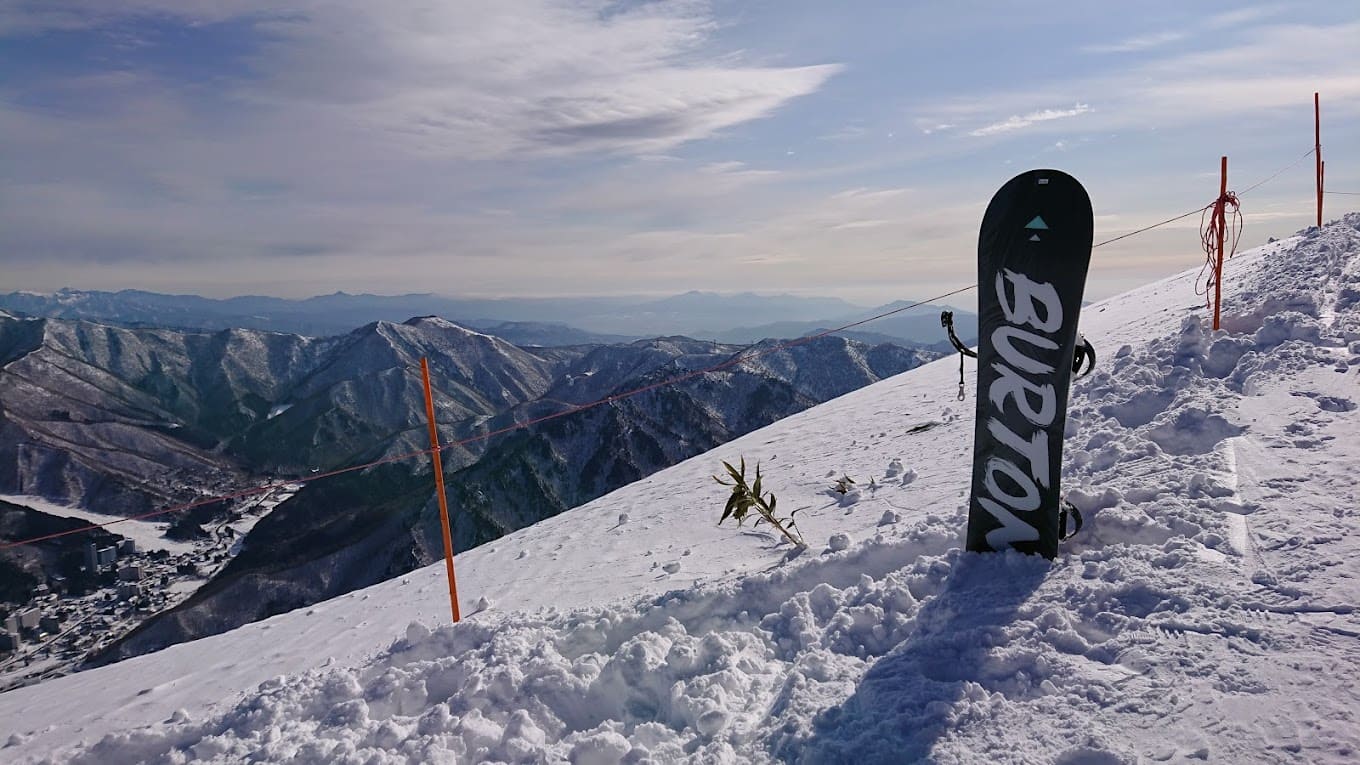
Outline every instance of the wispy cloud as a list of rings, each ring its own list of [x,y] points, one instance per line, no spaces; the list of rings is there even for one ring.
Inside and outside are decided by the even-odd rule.
[[[928,135],[939,132],[944,132],[952,129],[956,126],[950,123],[940,122],[927,123],[920,128],[922,133]]]
[[[850,124],[819,136],[819,140],[830,141],[856,141],[870,136],[870,131],[862,125]]]
[[[951,123],[981,126],[961,133],[975,137],[1024,133],[1023,129],[1078,115],[1083,119],[1061,124],[1075,133],[1112,132],[1155,125],[1164,129],[1228,118],[1241,119],[1286,108],[1310,109],[1312,92],[1319,91],[1333,103],[1333,113],[1354,114],[1360,107],[1360,55],[1353,41],[1360,38],[1360,21],[1335,24],[1270,24],[1252,27],[1227,44],[1159,56],[1131,65],[1050,80],[1032,89],[978,92],[956,102],[930,104],[917,124]],[[1100,93],[1099,108],[1080,101],[1071,108],[1032,109],[1033,103],[1069,103],[1076,94]],[[1014,115],[1001,121],[993,117],[999,112]]]
[[[214,42],[214,25],[229,22],[220,32],[249,37],[242,64],[204,84],[159,60],[157,69],[135,57],[114,66],[80,60],[0,83],[0,131],[7,145],[0,186],[0,230],[6,231],[0,271],[53,274],[95,262],[141,279],[149,271],[208,274],[214,263],[230,261],[301,275],[300,261],[417,262],[456,251],[458,258],[544,251],[540,242],[561,240],[591,252],[608,236],[595,229],[573,238],[563,220],[573,214],[593,219],[623,208],[650,222],[686,199],[720,197],[776,177],[774,170],[718,161],[698,169],[675,156],[679,147],[730,132],[822,87],[839,69],[835,64],[775,65],[719,49],[716,23],[706,2],[606,3],[563,0],[332,1],[306,0],[44,0],[6,4],[0,12],[0,43],[100,38],[126,29],[193,30]],[[515,209],[519,219],[486,223],[474,210]],[[565,208],[588,185],[600,191],[587,210]],[[644,212],[640,198],[659,202]]]
[[[270,97],[309,102],[353,116],[406,146],[437,155],[477,158],[592,152],[656,153],[768,115],[788,101],[815,91],[839,69],[834,65],[795,67],[745,66],[704,56],[703,48],[715,26],[703,5],[695,3],[625,5],[603,12],[595,4],[545,0],[519,0],[501,3],[461,2],[436,4],[348,2],[302,22],[279,21],[269,29],[286,41],[268,54]]]
[[[201,0],[136,0],[95,4],[83,0],[51,0],[40,4],[24,2],[0,15],[0,35],[30,34],[45,27],[99,26],[168,18],[189,25],[232,21],[247,25],[257,37],[249,76],[236,81],[231,96],[256,111],[300,115],[319,127],[339,122],[372,132],[372,140],[427,154],[469,159],[591,152],[657,153],[769,115],[788,101],[814,92],[839,70],[837,65],[765,66],[740,63],[704,49],[716,27],[705,4],[695,2],[604,5],[560,0],[455,1],[432,4],[402,0],[380,3],[352,0],[330,3],[301,0],[231,4]]]
[[[989,136],[1023,129],[1038,123],[1067,118],[1083,114],[1091,111],[1090,105],[1078,103],[1069,109],[1045,109],[1031,112],[1022,116],[1014,115],[1004,120],[970,131],[969,135],[979,137]]]
[[[1248,25],[1254,22],[1279,15],[1289,10],[1289,6],[1282,4],[1241,8],[1213,15],[1207,21],[1205,25],[1212,29],[1221,29]]]
[[[1136,52],[1158,47],[1183,39],[1187,36],[1182,32],[1165,32],[1155,34],[1132,37],[1114,43],[1092,44],[1084,46],[1080,49],[1083,53],[1102,54],[1111,54]]]

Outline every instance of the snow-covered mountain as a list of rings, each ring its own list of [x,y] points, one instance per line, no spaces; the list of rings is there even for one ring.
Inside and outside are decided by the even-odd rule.
[[[962,341],[971,345],[976,342],[977,316],[970,311],[946,305],[920,304],[896,301],[875,308],[837,316],[823,316],[811,321],[782,321],[756,326],[745,326],[731,329],[693,333],[698,337],[727,342],[752,342],[771,337],[797,337],[821,332],[830,327],[844,325],[894,311],[899,312],[841,334],[868,342],[900,342],[907,340],[923,345],[950,348],[941,331],[940,314],[943,309],[954,313],[956,332]]]
[[[852,392],[457,557],[464,621],[450,626],[442,563],[327,602],[119,664],[0,694],[1,757],[13,762],[718,762],[899,763],[1353,762],[1360,751],[1359,511],[1360,214],[1238,256],[1225,264],[1225,329],[1213,333],[1193,284],[1199,268],[1083,309],[1082,332],[1101,350],[1102,366],[1073,386],[1063,486],[1088,519],[1054,562],[1014,554],[962,554],[975,392],[958,402],[956,361],[944,359]],[[812,546],[800,554],[764,530],[715,525],[727,492],[707,477],[741,456],[761,464],[766,486],[792,511]],[[843,496],[828,489],[840,475],[855,478],[857,490]]]
[[[564,510],[791,413],[922,363],[933,355],[892,346],[870,346],[826,337],[658,393],[498,438],[479,436],[672,375],[729,361],[742,347],[670,337],[615,346],[524,348],[433,316],[394,323],[379,321],[338,337],[319,339],[240,329],[212,333],[121,327],[53,319],[0,319],[0,493],[22,502],[50,502],[108,514],[135,514],[288,476],[421,451],[427,442],[418,360],[428,356],[443,440],[464,442],[443,450],[444,465],[459,490],[457,549],[465,549]],[[306,486],[252,528],[232,558],[200,589],[102,637],[86,664],[113,661],[218,632],[389,579],[443,556],[427,460],[408,459]],[[62,538],[38,550],[0,550],[0,572],[9,578],[0,599],[21,603],[43,581],[59,575],[81,593],[99,584],[82,573],[84,541]],[[172,517],[176,539],[203,538],[205,527],[235,516],[228,503],[212,503]],[[57,520],[20,507],[0,506],[0,541],[33,537],[20,531]],[[538,491],[505,491],[497,479],[506,469],[531,478]],[[154,521],[114,526],[160,535]]]
[[[82,321],[0,319],[0,493],[30,494],[107,513],[138,513],[238,484],[246,473],[303,473],[317,465],[331,466],[369,450],[420,448],[424,415],[417,360],[423,355],[431,358],[442,420],[454,424],[489,416],[541,395],[568,361],[585,351],[527,350],[439,319],[414,319],[404,324],[374,323],[343,336],[320,339],[240,329],[209,333],[120,328]]]
[[[893,346],[869,347],[839,338],[827,337],[777,351],[767,345],[746,352],[765,355],[684,382],[464,446],[443,450],[455,523],[455,549],[464,550],[551,516],[762,426],[826,400],[921,364],[932,356]],[[388,579],[442,557],[442,540],[427,462],[407,460],[309,485],[253,528],[242,552],[215,579],[178,607],[155,616],[95,659],[102,663],[212,634]],[[490,371],[475,373],[445,368],[454,361],[471,367],[478,354],[429,348],[444,381],[439,409],[457,435],[493,432],[573,406],[728,362],[740,348],[679,337],[591,349],[565,369],[543,395],[513,407],[514,397],[496,402],[501,414],[471,419],[444,397],[459,389],[451,381],[468,378],[493,391],[500,383],[486,384]],[[366,338],[355,342],[376,348],[347,368],[356,388],[364,387],[352,369],[395,368],[395,361],[373,362],[368,356],[395,353],[404,346],[395,340],[379,343]],[[390,412],[393,401],[419,407],[418,391],[352,407],[357,422],[373,422],[371,411]],[[400,441],[387,448],[409,453],[422,447],[417,441]],[[500,341],[482,336],[474,342],[500,353]],[[393,415],[418,424],[416,411]],[[276,439],[286,446],[289,429],[283,428]],[[414,320],[416,327],[443,320]]]

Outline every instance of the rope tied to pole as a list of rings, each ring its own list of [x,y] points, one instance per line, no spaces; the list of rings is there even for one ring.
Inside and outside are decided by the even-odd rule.
[[[1243,219],[1240,213],[1240,203],[1236,192],[1228,191],[1213,203],[1203,209],[1201,217],[1201,241],[1205,256],[1205,262],[1196,281],[1195,292],[1206,298],[1206,307],[1212,308],[1210,293],[1215,286],[1215,275],[1222,264],[1218,263],[1219,242],[1225,240],[1230,244],[1224,254],[1225,259],[1234,256],[1243,228]]]

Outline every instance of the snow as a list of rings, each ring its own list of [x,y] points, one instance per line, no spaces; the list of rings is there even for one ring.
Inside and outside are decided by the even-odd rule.
[[[1095,372],[1074,384],[1064,457],[1064,491],[1086,516],[1086,529],[1051,562],[1014,553],[979,555],[960,552],[970,468],[974,390],[957,402],[957,359],[943,359],[811,409],[578,508],[457,557],[463,622],[449,626],[443,562],[368,589],[165,651],[0,695],[0,757],[7,762],[574,762],[938,762],[942,763],[1353,762],[1360,756],[1360,613],[1360,438],[1360,214],[1238,256],[1226,264],[1224,331],[1210,331],[1193,270],[1083,309],[1082,331],[1103,355]],[[761,528],[716,525],[727,491],[708,477],[742,457],[761,464],[764,484],[796,518],[810,546],[798,551]],[[849,494],[832,489],[843,475],[856,481]]]
[[[75,518],[99,524],[115,521],[107,530],[136,542],[139,551],[166,550],[175,555],[192,552],[196,549],[193,541],[178,541],[165,538],[164,533],[169,524],[164,521],[132,520],[117,521],[120,517],[56,503],[43,498],[29,495],[12,495],[0,494],[0,500],[56,516]]]
[[[0,494],[1,500],[55,516],[77,518],[95,524],[113,523],[106,527],[108,531],[135,541],[138,551],[164,550],[173,555],[196,552],[212,546],[194,541],[176,541],[163,536],[170,525],[164,518],[117,520],[121,517],[56,503],[37,496]],[[245,501],[240,508],[242,515],[238,520],[228,523],[214,524],[214,529],[220,526],[230,527],[238,538],[236,546],[250,529],[277,506],[299,490],[302,484],[289,483],[279,485],[268,493]],[[240,549],[232,549],[232,555],[236,554]]]

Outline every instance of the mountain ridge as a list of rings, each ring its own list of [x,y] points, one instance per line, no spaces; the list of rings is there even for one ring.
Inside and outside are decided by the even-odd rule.
[[[445,297],[424,292],[393,296],[339,293],[296,300],[259,296],[214,299],[191,295],[171,295],[135,290],[112,292],[65,289],[50,295],[27,292],[0,293],[0,308],[36,317],[82,319],[137,328],[175,328],[192,331],[244,328],[321,337],[344,334],[377,320],[399,322],[416,315],[438,315],[523,345],[567,345],[631,340],[677,333],[728,342],[752,342],[769,337],[792,337],[808,333],[813,327],[834,327],[902,306],[904,301],[869,309],[834,298],[742,293],[733,295],[693,291],[670,297],[526,298],[489,299]],[[938,327],[902,316],[878,327],[895,342],[930,346],[939,341]],[[967,311],[960,311],[959,329],[970,327]]]
[[[477,423],[479,432],[510,431],[476,443],[467,458],[463,448],[443,448],[456,550],[465,550],[585,502],[768,423],[919,364],[931,355],[883,346],[872,349],[841,338],[826,338],[638,395],[517,430],[512,426],[606,396],[638,389],[723,363],[744,349],[685,338],[662,338],[594,349],[567,368],[558,387]],[[231,562],[213,583],[171,611],[153,618],[94,660],[96,665],[145,652],[221,630],[344,593],[336,583],[381,581],[362,577],[401,573],[443,555],[428,468],[396,465],[339,477],[331,486],[303,489],[253,529],[244,553]],[[365,535],[381,527],[389,546],[360,560],[364,571],[354,572],[346,545],[366,544]],[[346,540],[313,548],[310,540],[318,533],[325,539]],[[388,487],[382,495],[374,495],[374,483]],[[327,519],[320,527],[308,519],[316,517]],[[386,565],[370,566],[381,555]]]

